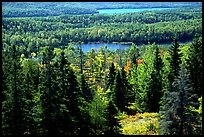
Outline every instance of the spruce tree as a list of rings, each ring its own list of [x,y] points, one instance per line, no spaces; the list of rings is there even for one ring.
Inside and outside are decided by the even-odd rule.
[[[129,103],[135,102],[134,101],[135,95],[132,91],[132,89],[129,82],[127,78],[127,75],[124,69],[124,66],[121,71],[121,76],[122,82],[124,86],[124,90],[123,88],[125,98],[125,102],[124,103],[125,107],[124,111],[127,111],[125,112],[130,113],[130,111],[128,109]]]
[[[92,126],[91,119],[91,117],[88,111],[88,107],[87,109],[88,104],[92,102],[93,98],[93,93],[91,89],[89,87],[88,83],[87,83],[84,75],[82,73],[79,78],[81,79],[79,80],[81,80],[79,84],[80,88],[80,92],[82,93],[81,96],[82,102],[80,110],[81,111],[81,115],[83,115],[79,118],[81,119],[77,119],[81,122],[80,127],[80,129],[79,134],[82,135],[90,135]]]
[[[79,83],[82,85],[80,85],[82,93],[83,93],[83,98],[88,102],[89,102],[93,99],[93,95],[92,91],[89,87],[88,83],[86,81],[84,74],[81,74],[80,77],[81,82]]]
[[[3,130],[3,134],[8,135],[23,135],[26,130],[26,122],[25,118],[26,114],[25,105],[25,95],[22,89],[22,79],[21,81],[22,73],[22,69],[20,61],[19,51],[17,47],[16,48],[16,43],[15,41],[10,43],[12,48],[4,54],[4,60],[5,58],[8,62],[4,64],[3,75],[3,86],[3,93],[2,112],[3,119],[2,121],[3,127],[2,125]]]
[[[193,41],[189,48],[189,50],[188,55],[189,55],[187,59],[186,58],[188,72],[190,73],[190,79],[192,80],[193,88],[197,94],[199,98],[202,94],[202,39],[199,39],[197,36]]]
[[[69,92],[70,92],[68,76],[69,74],[69,63],[66,58],[64,52],[62,51],[58,62],[59,69],[58,80],[59,89],[58,96],[59,100],[58,101],[59,107],[58,109],[60,113],[58,113],[58,118],[57,116],[58,121],[58,125],[57,125],[59,130],[58,133],[60,135],[72,135],[70,134],[74,131],[71,131],[70,126],[72,121],[71,120],[71,116],[69,112]]]
[[[126,111],[127,111],[126,107],[128,106],[127,94],[126,91],[127,93],[126,89],[127,90],[124,84],[124,82],[121,76],[120,71],[117,72],[119,73],[117,73],[115,82],[114,87],[114,91],[113,89],[114,93],[113,100],[115,104],[121,112]]]
[[[110,97],[108,98],[112,98],[112,96],[114,85],[115,78],[116,74],[116,70],[114,64],[115,63],[112,63],[110,68],[109,69],[109,73],[107,81],[106,92],[109,88],[111,92],[110,93],[108,96]]]
[[[168,91],[167,94],[166,99],[166,103],[163,107],[162,111],[160,111],[161,117],[160,122],[159,120],[161,134],[168,135],[193,135],[193,125],[196,125],[198,121],[197,119],[196,112],[191,111],[190,108],[197,105],[197,102],[194,101],[194,98],[197,96],[192,88],[191,82],[189,78],[189,76],[186,71],[184,65],[182,65],[181,70],[177,79],[173,82],[172,91]]]
[[[170,73],[168,77],[169,77],[170,85],[171,86],[172,82],[173,84],[174,79],[178,77],[180,69],[181,59],[182,54],[180,52],[179,46],[180,48],[180,46],[177,40],[178,39],[175,39],[172,44],[172,46],[171,46],[169,51],[170,57],[168,59],[170,63]]]
[[[26,134],[37,134],[38,130],[38,120],[40,116],[41,112],[38,108],[39,104],[39,100],[38,96],[39,96],[38,88],[35,87],[38,87],[38,82],[35,81],[38,76],[37,72],[38,66],[37,62],[35,60],[29,59],[24,59],[22,63],[23,68],[22,73],[23,74],[21,78],[22,78],[22,90],[24,93],[25,100],[25,105],[24,107],[26,116],[25,117],[26,125],[25,123],[26,129]]]
[[[69,123],[69,128],[71,132],[72,135],[76,135],[77,133],[80,129],[77,128],[80,128],[81,124],[80,122],[80,118],[83,117],[81,112],[80,107],[82,106],[82,102],[83,98],[82,97],[82,93],[80,89],[79,84],[77,80],[76,76],[73,70],[69,67],[68,79],[69,87],[68,91],[66,96],[69,97],[69,101],[68,102],[67,107],[69,110],[70,118],[71,118],[73,123]]]
[[[160,55],[158,46],[156,46],[155,56],[154,63],[154,67],[152,73],[150,75],[151,78],[149,90],[147,93],[147,102],[149,110],[149,112],[159,112],[159,105],[160,107],[159,103],[161,100],[162,95],[163,97],[162,90],[162,76],[161,74],[163,66],[163,63]]]
[[[120,126],[116,118],[115,117],[115,116],[118,112],[118,110],[116,106],[113,101],[114,100],[109,100],[108,106],[107,110],[108,108],[108,115],[107,119],[109,128],[106,132],[105,134],[108,135],[115,135],[120,134],[120,129],[119,131]]]
[[[54,107],[55,105],[53,101],[54,97],[54,92],[52,84],[53,78],[52,80],[53,70],[51,64],[51,62],[54,57],[53,53],[50,47],[49,47],[46,53],[42,53],[44,54],[43,58],[43,62],[45,66],[45,82],[45,86],[42,91],[43,93],[41,101],[42,101],[43,115],[44,113],[43,122],[43,126],[45,129],[46,134],[51,135],[56,135],[57,133],[55,126],[54,120],[55,122],[54,113]]]

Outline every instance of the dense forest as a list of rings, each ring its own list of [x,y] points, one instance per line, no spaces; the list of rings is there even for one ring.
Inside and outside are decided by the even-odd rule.
[[[200,2],[181,2],[183,3],[175,2],[124,2],[66,2],[68,3],[60,2],[23,2],[25,3],[19,2],[2,2],[3,9],[2,10],[2,16],[5,17],[34,17],[34,16],[38,17],[53,16],[58,16],[64,14],[76,14],[74,15],[81,14],[93,14],[98,13],[100,12],[97,10],[103,9],[115,9],[134,8],[163,8],[161,7],[167,8],[171,8],[196,7],[196,8],[201,6],[203,4]]]
[[[3,72],[2,79],[2,135],[122,135],[202,135],[202,30],[202,7],[197,3],[168,3],[164,4],[154,3],[119,3],[113,2],[111,6],[107,6],[107,3],[59,3],[48,2],[42,3],[30,2],[32,3],[3,2],[2,7],[2,68]],[[149,11],[119,14],[97,14],[97,9],[112,8],[131,8],[146,7],[180,7],[173,10]],[[130,47],[124,50],[119,49],[115,50],[109,49],[106,44],[98,49],[91,49],[87,52],[82,51],[83,43],[115,43],[130,44]],[[74,7],[65,12],[61,5]],[[47,15],[52,6],[57,8]],[[18,11],[15,15],[11,8]],[[30,4],[31,10],[26,9]],[[88,5],[93,8],[84,8]]]

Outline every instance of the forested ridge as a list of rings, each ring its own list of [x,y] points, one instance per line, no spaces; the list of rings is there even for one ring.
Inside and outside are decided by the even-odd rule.
[[[183,8],[183,7],[187,8],[197,7],[195,8],[202,6],[202,2],[181,2],[183,3],[175,2],[124,2],[22,2],[2,2],[2,6],[4,7],[2,10],[2,16],[5,17],[37,17],[56,16],[68,14],[76,15],[79,14],[92,14],[99,13],[99,11],[97,10],[104,9],[114,9],[135,8]]]
[[[2,135],[118,135],[122,134],[127,135],[202,135],[202,41],[202,8],[187,7],[173,10],[153,11],[148,11],[136,13],[116,14],[112,15],[98,14],[68,15],[41,17],[30,17],[2,18],[2,84],[3,88],[2,95]],[[91,49],[87,52],[83,52],[82,47],[84,43],[120,43],[131,44],[130,47],[124,50],[118,49],[114,51],[108,48],[106,44],[98,49]]]

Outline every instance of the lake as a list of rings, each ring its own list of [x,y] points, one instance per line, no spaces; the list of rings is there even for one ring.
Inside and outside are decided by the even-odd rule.
[[[84,52],[88,52],[88,51],[92,49],[90,48],[96,49],[94,50],[99,50],[101,46],[102,47],[106,45],[107,45],[107,48],[115,51],[118,49],[122,49],[123,50],[130,47],[132,45],[127,45],[117,44],[107,43],[109,44],[105,43],[90,43],[88,44],[83,44],[82,47],[82,51]]]
[[[146,11],[160,10],[173,9],[175,8],[139,8],[137,9],[104,9],[98,10],[99,12],[99,14],[109,14],[124,13],[139,12]]]

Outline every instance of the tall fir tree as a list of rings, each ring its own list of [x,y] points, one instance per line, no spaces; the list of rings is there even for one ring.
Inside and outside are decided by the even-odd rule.
[[[65,56],[64,52],[62,51],[60,55],[59,62],[58,60],[59,68],[58,80],[59,90],[58,94],[59,98],[58,103],[60,104],[59,106],[59,110],[60,112],[58,116],[58,127],[59,131],[58,135],[71,135],[73,131],[71,131],[70,125],[72,124],[71,117],[71,116],[69,112],[69,92],[70,92],[68,76],[69,74],[69,65],[70,65]]]
[[[22,91],[24,92],[25,100],[25,105],[24,107],[26,116],[25,117],[26,125],[25,123],[26,129],[25,127],[26,133],[27,134],[37,134],[38,130],[38,120],[37,120],[40,116],[41,112],[38,108],[39,104],[40,106],[38,95],[39,97],[38,86],[38,82],[34,80],[36,80],[38,76],[37,72],[38,68],[38,65],[36,61],[31,59],[24,59],[22,62],[22,67],[23,65],[22,72]]]
[[[3,83],[3,92],[4,98],[2,104],[2,110],[3,122],[2,120],[3,128],[3,134],[8,135],[23,135],[25,131],[26,127],[26,122],[25,118],[26,114],[25,105],[25,95],[22,89],[22,83],[21,79],[22,73],[22,69],[20,61],[19,51],[16,45],[17,43],[15,40],[11,42],[11,51],[6,51],[8,52],[4,54],[4,60],[5,58],[8,62],[4,64],[3,75],[3,80],[5,80]]]
[[[92,102],[93,100],[93,91],[90,89],[88,84],[86,80],[84,75],[82,73],[79,78],[80,78],[79,87],[80,85],[80,92],[82,93],[81,96],[82,100],[81,109],[80,107],[81,114],[82,116],[78,119],[81,123],[80,125],[80,129],[79,134],[82,135],[90,135],[92,131],[91,132],[92,125],[91,121],[91,117],[88,111],[88,107],[87,109],[88,104]]]
[[[155,46],[156,50],[154,54],[155,54],[155,58],[153,64],[154,62],[154,67],[152,73],[150,75],[151,78],[150,85],[149,89],[147,93],[147,102],[149,110],[149,112],[159,112],[159,106],[160,106],[159,102],[160,102],[163,95],[162,92],[162,76],[161,71],[162,73],[163,64],[160,54],[158,46]]]
[[[10,121],[9,119],[12,108],[12,91],[11,87],[12,83],[11,84],[13,76],[11,75],[12,69],[11,70],[12,64],[12,60],[11,55],[12,55],[11,51],[13,50],[6,48],[2,51],[2,72],[3,70],[2,77],[2,135],[7,135],[11,134],[11,124],[9,123]]]
[[[170,56],[170,58],[168,58],[168,59],[170,63],[170,73],[168,77],[169,77],[170,85],[171,86],[172,82],[173,84],[174,79],[178,77],[180,69],[180,65],[182,61],[181,62],[182,53],[179,52],[182,51],[178,48],[180,48],[180,46],[177,40],[177,39],[174,39],[174,40],[171,47],[170,48],[169,52]]]
[[[124,71],[124,66],[121,71],[121,76],[122,82],[124,86],[124,90],[123,88],[124,92],[125,100],[124,106],[125,104],[125,109],[123,110],[129,114],[130,112],[128,108],[131,102],[132,103],[134,101],[135,95],[132,91],[131,85],[130,84],[127,78],[127,74],[125,70]]]
[[[188,72],[190,73],[190,79],[192,80],[193,88],[197,94],[199,98],[200,96],[201,98],[202,92],[202,80],[203,82],[202,77],[202,39],[197,37],[196,36],[189,48],[188,56],[187,60],[186,58]]]
[[[70,124],[71,134],[74,135],[78,134],[78,133],[81,128],[82,124],[81,125],[80,120],[83,116],[80,108],[82,107],[82,103],[83,99],[82,96],[83,96],[79,86],[79,84],[77,80],[76,76],[73,70],[69,67],[68,81],[69,85],[69,89],[67,93],[67,95],[69,98],[68,104],[67,108],[69,108],[69,113],[72,120],[73,120],[73,125],[72,123],[68,123]]]
[[[46,52],[47,53],[43,53],[43,62],[45,66],[45,77],[44,81],[45,86],[42,91],[43,93],[41,100],[42,104],[44,118],[43,116],[43,126],[45,129],[45,134],[50,135],[56,135],[57,133],[55,126],[54,120],[55,122],[54,111],[54,107],[55,105],[53,101],[54,97],[54,92],[52,82],[53,70],[51,63],[54,56],[52,51],[50,47],[49,47]]]
[[[112,63],[110,68],[109,69],[109,73],[107,81],[106,92],[109,88],[111,92],[109,92],[109,96],[108,94],[109,98],[112,98],[113,94],[112,96],[113,91],[115,78],[116,74],[116,70],[114,64],[115,63]]]
[[[124,84],[126,80],[124,76],[123,77],[124,78],[123,80],[120,72],[119,70],[118,73],[117,72],[114,86],[114,95],[113,100],[115,104],[120,111],[121,112],[125,111],[126,113],[128,104],[127,94],[126,91],[127,93],[127,88],[125,87],[126,85]],[[123,74],[124,75],[124,71]]]
[[[109,100],[108,106],[107,110],[108,108],[108,115],[107,119],[109,128],[106,132],[105,134],[108,135],[116,135],[120,134],[120,129],[119,131],[120,126],[116,118],[115,117],[118,112],[118,110],[116,106],[113,101],[114,100]]]
[[[93,92],[89,87],[88,83],[86,81],[84,74],[81,74],[80,77],[80,81],[81,79],[80,84],[81,90],[83,94],[83,98],[88,102],[92,102],[91,101],[93,98]]]

